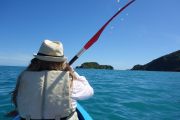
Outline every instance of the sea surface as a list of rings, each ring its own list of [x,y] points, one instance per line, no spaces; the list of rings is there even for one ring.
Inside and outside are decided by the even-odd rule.
[[[180,73],[176,72],[159,72],[137,71],[131,71],[109,70],[105,70],[83,69],[78,69],[77,72],[81,75],[86,76],[90,83],[94,89],[95,93],[93,97],[87,100],[83,101],[79,101],[82,106],[87,110],[94,120],[180,120]],[[14,108],[11,102],[9,93],[12,91],[15,86],[17,76],[21,71],[25,69],[24,67],[16,67],[0,66],[0,120],[11,120],[11,118],[4,117],[5,113]]]

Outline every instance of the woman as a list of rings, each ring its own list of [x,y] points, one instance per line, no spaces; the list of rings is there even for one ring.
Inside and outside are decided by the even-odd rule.
[[[79,75],[69,66],[67,62],[67,58],[64,56],[63,47],[62,43],[48,40],[45,40],[42,44],[38,52],[31,61],[30,65],[28,66],[26,70],[21,73],[19,77],[17,82],[16,87],[12,95],[13,101],[15,105],[18,112],[22,119],[30,120],[31,119],[41,119],[68,120],[78,120],[76,109],[76,100],[82,100],[88,98],[94,94],[93,89],[89,84],[85,77]]]

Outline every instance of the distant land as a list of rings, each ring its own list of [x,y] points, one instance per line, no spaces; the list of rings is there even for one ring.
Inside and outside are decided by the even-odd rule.
[[[155,71],[173,71],[180,72],[180,50],[179,50],[177,51],[176,51],[172,53],[165,55],[154,60],[153,60],[150,62],[144,65],[136,65],[130,70],[140,70]]]
[[[100,65],[99,63],[95,62],[86,62],[82,64],[80,65],[82,66],[78,66],[75,68],[79,68],[90,69],[104,69],[113,70],[114,68],[110,65]]]

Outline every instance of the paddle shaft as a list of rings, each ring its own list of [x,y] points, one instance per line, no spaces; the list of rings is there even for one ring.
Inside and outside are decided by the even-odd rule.
[[[130,1],[123,7],[110,18],[101,28],[94,36],[90,39],[78,53],[70,60],[69,65],[72,65],[82,54],[96,42],[100,36],[103,31],[110,22],[119,14],[127,7],[135,1],[136,0],[132,0]]]

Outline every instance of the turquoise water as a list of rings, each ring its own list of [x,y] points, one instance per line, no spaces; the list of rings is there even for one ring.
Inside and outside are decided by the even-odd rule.
[[[90,83],[93,87],[95,92],[94,96],[88,100],[84,101],[80,101],[81,105],[85,108],[94,119],[95,120],[180,120],[180,73],[176,72],[158,72],[136,71],[129,71],[107,70],[77,70],[80,74],[86,76]],[[14,88],[16,79],[18,74],[25,68],[21,67],[2,67],[1,65],[0,70],[0,120],[7,120],[9,119],[4,117],[4,114],[13,107],[10,100],[10,96],[9,92]]]

